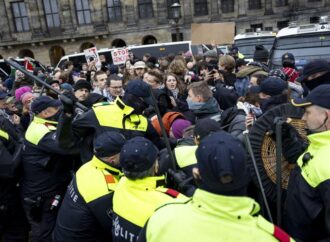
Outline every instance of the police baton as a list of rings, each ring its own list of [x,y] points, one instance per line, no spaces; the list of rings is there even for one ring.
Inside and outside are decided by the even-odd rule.
[[[274,123],[276,124],[275,128],[276,138],[276,191],[277,197],[276,195],[277,215],[277,224],[280,228],[281,224],[281,220],[282,201],[282,126],[284,122],[284,121],[281,117],[277,117],[274,119]]]
[[[257,178],[258,184],[260,188],[262,196],[266,210],[268,216],[271,223],[273,223],[273,221],[269,206],[265,193],[264,189],[260,175],[254,155],[250,140],[249,135],[249,131],[247,130],[246,129],[243,133],[245,144],[252,161],[253,165]]]
[[[34,75],[21,66],[16,62],[12,60],[8,59],[5,59],[5,62],[11,66],[25,74],[28,77],[35,81],[36,81],[45,87],[46,87],[54,92],[60,96],[62,97],[60,99],[68,103],[72,102],[72,100],[64,95],[56,89],[54,88],[46,82],[42,80],[38,77]],[[78,102],[76,102],[75,105],[84,111],[87,111],[88,109],[87,107],[82,104]]]
[[[164,140],[168,153],[169,153],[169,157],[172,163],[174,171],[176,171],[176,162],[173,153],[171,149],[169,140],[163,123],[162,121],[162,117],[159,110],[157,103],[157,101],[155,97],[151,86],[149,84],[149,93],[151,97],[152,101],[154,105],[154,110],[155,108],[156,113],[160,126],[162,134],[163,138],[164,136]]]

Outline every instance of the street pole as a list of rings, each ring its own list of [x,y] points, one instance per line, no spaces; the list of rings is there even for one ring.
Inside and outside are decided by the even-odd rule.
[[[175,20],[176,28],[176,42],[180,41],[180,37],[179,24],[179,19],[177,19]]]

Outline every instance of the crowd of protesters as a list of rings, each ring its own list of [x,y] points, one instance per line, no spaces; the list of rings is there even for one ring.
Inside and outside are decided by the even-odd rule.
[[[131,54],[125,64],[117,66],[107,62],[105,56],[100,56],[102,66],[97,69],[95,60],[78,66],[69,61],[50,73],[40,68],[35,68],[33,74],[53,88],[49,89],[17,70],[1,83],[0,98],[0,140],[2,159],[0,163],[0,231],[3,241],[223,241],[328,241],[330,237],[330,171],[328,160],[330,140],[330,64],[324,60],[312,60],[300,71],[295,66],[295,58],[290,52],[282,55],[282,68],[270,69],[268,65],[269,52],[262,46],[256,45],[253,62],[248,63],[239,57],[239,50],[234,45],[227,56],[217,52],[216,48],[196,56],[189,52],[172,54],[158,59],[146,53],[141,60]],[[282,148],[284,158],[295,167],[291,173],[287,193],[283,200],[283,221],[276,221],[284,225],[282,229],[266,221],[258,203],[263,203],[253,190],[259,190],[259,184],[252,185],[251,173],[248,169],[243,132],[252,128],[258,119],[274,108],[289,103],[305,111],[303,116],[308,132],[308,140],[304,140],[294,127],[287,123],[282,126]],[[168,149],[172,150],[174,161]]]

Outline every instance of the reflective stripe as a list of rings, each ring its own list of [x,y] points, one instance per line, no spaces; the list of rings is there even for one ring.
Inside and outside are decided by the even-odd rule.
[[[93,109],[100,126],[116,128],[120,129],[133,130],[142,131],[146,131],[148,126],[148,121],[144,116],[135,114],[131,114],[134,110],[134,109],[126,105],[118,98],[117,98],[114,103],[109,103],[108,105],[104,105],[93,107]],[[123,124],[123,119],[125,121]]]
[[[274,236],[278,239],[279,239],[280,242],[290,242],[291,240],[290,236],[280,228],[276,226],[273,227],[275,227],[274,232]]]
[[[57,124],[57,122],[49,121],[35,116],[33,120],[30,124],[25,134],[25,139],[31,143],[35,145],[39,145],[38,144],[43,137],[48,133],[56,130],[56,126],[53,125]]]
[[[188,167],[186,166],[192,165],[197,163],[197,160],[195,154],[196,151],[198,146],[181,146],[174,149],[175,155],[177,162],[178,166],[181,168]]]
[[[156,190],[168,195],[173,198],[176,198],[185,197],[177,191],[173,189],[165,188],[161,187],[157,187]]]
[[[9,140],[9,134],[6,132],[0,129],[0,136],[7,140]]]

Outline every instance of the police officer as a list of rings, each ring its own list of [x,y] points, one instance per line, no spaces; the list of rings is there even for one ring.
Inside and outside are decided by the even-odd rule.
[[[164,145],[159,136],[149,121],[142,114],[144,110],[153,103],[149,94],[149,86],[141,80],[134,80],[129,82],[126,88],[124,98],[121,100],[118,96],[114,102],[110,103],[107,102],[95,104],[92,109],[75,119],[71,126],[72,118],[72,111],[69,103],[64,103],[64,109],[65,113],[61,122],[61,125],[58,130],[58,138],[63,147],[67,147],[72,145],[80,140],[89,136],[99,135],[105,131],[119,131],[128,139],[137,136],[144,136],[148,138],[158,147],[163,148]],[[90,160],[92,155],[92,144],[84,141],[83,145],[84,147],[82,157],[83,162]]]
[[[122,174],[119,168],[119,154],[122,147],[124,145],[125,139],[122,134],[114,131],[109,131],[97,136],[94,142],[94,157],[80,168],[71,182],[69,186],[60,209],[54,231],[54,241],[112,241],[111,233],[112,225],[112,221],[109,214],[112,208],[112,196],[118,182]]]
[[[22,135],[11,121],[9,116],[5,112],[7,93],[0,91],[0,152],[1,156],[0,169],[0,240],[4,242],[13,242],[11,241],[21,242],[28,241],[28,224],[21,204],[20,193],[18,182],[20,178],[18,173],[18,169],[20,165],[22,146]]]
[[[193,174],[192,169],[197,166],[197,160],[195,155],[198,145],[202,139],[211,133],[219,131],[221,129],[219,123],[212,119],[208,118],[203,119],[197,120],[195,125],[193,129],[193,140],[191,143],[191,138],[187,138],[179,140],[177,145],[174,149],[174,154],[176,163],[178,170],[177,172],[172,171],[168,176],[169,180],[169,184],[172,180],[174,184],[172,186],[182,193],[188,196],[192,196],[195,191],[196,187],[195,182],[191,179]],[[173,170],[173,166],[168,154],[167,150],[163,149],[160,154],[160,169],[159,173],[165,173],[169,167]]]
[[[154,146],[152,142],[142,137],[135,137],[125,143],[120,154],[120,162],[122,170],[125,175],[119,182],[116,188],[113,199],[113,242],[126,241],[135,242],[142,227],[157,207],[181,195],[174,190],[164,188],[164,176],[155,176],[157,169],[157,163],[158,149]]]
[[[64,194],[65,190],[71,179],[71,172],[73,161],[71,154],[78,154],[78,147],[72,147],[69,149],[61,148],[56,141],[56,131],[57,121],[61,111],[61,101],[53,99],[47,96],[41,96],[34,100],[31,105],[31,109],[34,114],[34,117],[25,134],[23,157],[23,169],[22,192],[24,208],[31,226],[32,231],[31,235],[32,241],[51,241],[51,235],[56,219],[57,209],[60,203],[61,198]]]
[[[246,197],[248,178],[245,162],[246,162],[245,151],[240,141],[224,131],[221,131],[211,134],[203,139],[199,145],[196,153],[198,168],[195,173],[199,183],[199,187],[194,194],[191,200],[187,200],[182,202],[169,203],[161,207],[152,215],[139,236],[139,242],[146,241],[238,241],[290,241],[290,237],[280,229],[267,221],[262,216],[258,216],[259,206],[253,199]]]
[[[330,135],[330,84],[318,86],[311,91],[306,98],[292,100],[292,105],[305,108],[305,112],[302,118],[306,123],[307,128],[309,131],[308,139],[310,143],[307,149],[300,156],[297,161],[298,166],[291,172],[290,176],[286,201],[284,211],[284,216],[285,228],[295,239],[303,241],[330,241],[330,171],[329,167]]]
[[[195,154],[198,145],[201,141],[202,139],[208,135],[213,132],[216,132],[220,130],[220,126],[219,123],[212,119],[208,118],[204,118],[197,121],[194,128],[194,141],[195,145],[191,146],[180,146],[175,148],[174,151],[176,157],[177,163],[179,168],[183,169],[188,175],[192,175],[191,169],[195,166],[197,162]]]

